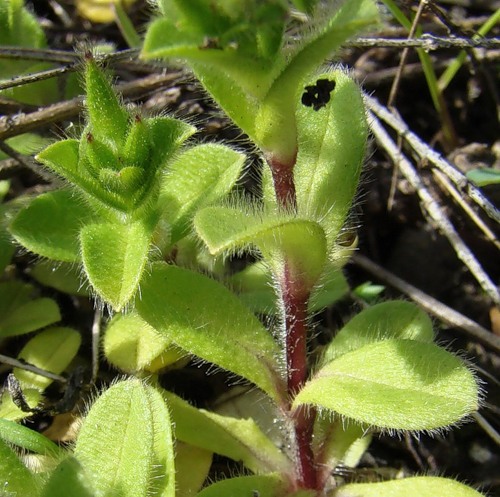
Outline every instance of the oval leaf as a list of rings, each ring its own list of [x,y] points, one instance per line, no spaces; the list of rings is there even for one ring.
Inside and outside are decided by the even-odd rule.
[[[112,495],[118,497],[144,497],[152,495],[162,495],[162,497],[174,497],[175,493],[173,444],[169,412],[164,400],[156,389],[136,379],[118,382],[102,394],[91,408],[84,421],[76,443],[75,456],[82,466],[99,495]]]
[[[428,342],[432,342],[434,337],[432,322],[428,315],[413,303],[404,301],[390,301],[377,304],[362,311],[353,318],[344,326],[325,350],[321,364],[325,364],[346,353],[372,343],[384,340],[397,338]]]
[[[210,144],[204,144],[189,149],[178,156],[170,166],[163,182],[160,202],[165,211],[166,218],[172,226],[172,244],[185,235],[190,225],[191,217],[197,209],[222,197],[230,192],[240,175],[246,156],[222,145]]]
[[[105,302],[111,304],[115,310],[121,310],[135,294],[147,260],[151,237],[151,230],[141,220],[128,225],[124,225],[116,223],[87,225],[82,229],[80,238],[81,242],[83,264],[88,278],[94,289]]]
[[[203,359],[250,380],[276,400],[280,399],[282,384],[277,372],[279,368],[277,362],[279,350],[271,335],[238,298],[221,284],[203,275],[174,266],[163,264],[155,264],[150,274],[145,277],[141,285],[141,300],[136,303],[137,310],[141,317],[157,330],[164,334],[181,348]]]
[[[74,457],[68,457],[61,462],[50,475],[50,477],[43,489],[41,497],[67,497],[69,493],[73,497],[95,497],[95,491],[90,488],[90,484],[79,462]]]
[[[363,101],[358,87],[345,72],[339,70],[321,75],[305,87],[313,86],[321,81],[326,81],[335,86],[331,91],[331,97],[325,107],[318,110],[299,104],[297,111],[298,145],[298,153],[294,173],[297,196],[298,213],[306,218],[318,220],[324,227],[329,240],[329,247],[332,247],[349,211],[357,186],[365,152],[365,146],[368,134],[368,129]]]
[[[212,254],[217,255],[224,251],[244,248],[250,245],[255,245],[260,249],[266,260],[272,267],[274,272],[279,274],[285,257],[290,268],[304,283],[310,287],[316,282],[323,270],[326,257],[326,239],[324,230],[318,223],[304,219],[286,218],[268,218],[239,209],[224,207],[209,207],[199,211],[194,220],[196,231],[206,244]]]
[[[26,344],[18,355],[18,359],[22,359],[27,362],[37,367],[56,374],[60,374],[64,371],[74,358],[79,348],[81,341],[81,337],[79,333],[73,329],[64,327],[55,327],[43,331],[35,336]],[[14,374],[24,388],[35,388],[41,391],[48,387],[54,380],[41,376],[35,373],[18,368],[14,368]]]
[[[18,213],[10,227],[10,232],[18,242],[29,250],[41,256],[60,261],[73,262],[80,260],[78,234],[82,226],[92,218],[91,211],[75,194],[68,190],[59,190],[43,194],[37,197],[25,208]]]
[[[184,357],[186,353],[174,346],[171,341],[164,334],[160,334],[139,316],[133,312],[132,314],[115,316],[106,328],[103,345],[106,358],[113,365],[126,372],[134,372],[146,370],[152,372],[174,363]]]
[[[483,495],[470,487],[450,479],[439,477],[431,477],[421,476],[383,482],[373,483],[348,484],[339,489],[335,496],[340,497],[434,497],[438,496],[469,497],[483,497]]]
[[[407,430],[431,430],[453,424],[478,408],[478,390],[474,377],[460,359],[432,343],[393,339],[371,344],[343,355],[327,364],[307,383],[294,400],[294,405],[311,404],[326,408],[358,421],[384,428]]]

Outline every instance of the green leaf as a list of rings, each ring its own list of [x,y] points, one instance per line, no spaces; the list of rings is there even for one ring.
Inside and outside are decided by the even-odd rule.
[[[226,479],[213,484],[207,487],[200,492],[197,497],[226,497],[245,496],[274,497],[291,497],[296,494],[291,494],[286,484],[280,475],[272,474],[267,475],[257,476],[256,475],[231,478]],[[311,490],[310,496],[315,495]]]
[[[30,269],[30,275],[38,282],[45,286],[53,288],[61,292],[72,295],[85,296],[89,296],[88,285],[82,283],[82,279],[81,266],[76,264],[58,262],[56,263],[46,260],[42,260],[33,264]]]
[[[273,286],[272,275],[268,266],[262,260],[248,266],[243,270],[235,274],[229,278],[228,282],[248,308],[256,313],[263,314],[274,314],[278,312],[277,305],[277,296]]]
[[[137,289],[147,261],[151,237],[151,228],[144,221],[140,220],[127,225],[115,223],[97,224],[89,224],[82,229],[80,237],[82,252],[82,259],[87,277],[98,295],[107,303],[111,304],[116,311],[120,310],[131,300]]]
[[[0,399],[0,418],[12,421],[19,421],[25,418],[32,416],[32,412],[24,412],[14,403],[8,391],[6,389]],[[42,394],[38,389],[32,388],[23,388],[23,393],[26,403],[33,408],[40,404],[42,400]]]
[[[65,459],[51,472],[50,477],[42,491],[41,497],[67,497],[69,494],[72,497],[95,497],[95,491],[90,487],[90,483],[84,473],[80,463],[73,457],[69,457]]]
[[[194,497],[202,487],[208,475],[212,462],[212,452],[181,442],[177,438],[176,443],[175,463],[176,473],[176,497]]]
[[[56,322],[60,320],[61,318],[57,304],[52,299],[44,298],[32,300],[31,296],[33,289],[32,285],[25,284],[19,281],[7,281],[5,282],[0,282],[0,337],[12,336],[27,333]]]
[[[478,409],[478,388],[473,375],[460,359],[434,344],[409,340],[392,339],[368,345],[345,354],[327,364],[307,383],[294,399],[294,407],[304,404],[313,404],[333,411],[361,422],[388,429],[415,430],[432,430],[453,424]]]
[[[321,364],[325,364],[344,354],[369,344],[389,339],[403,339],[414,340],[431,343],[434,339],[432,322],[428,315],[413,303],[404,301],[387,301],[365,309],[349,321],[337,334],[325,351]]]
[[[56,374],[60,374],[64,371],[74,358],[79,348],[81,341],[81,337],[79,333],[73,329],[65,327],[53,327],[39,333],[29,341],[22,349],[17,358],[21,359],[39,368]],[[35,388],[42,391],[50,385],[54,380],[19,368],[14,368],[14,373],[23,388]]]
[[[342,487],[336,492],[336,497],[379,497],[383,495],[385,497],[431,497],[442,496],[465,497],[483,497],[483,495],[472,488],[465,485],[454,480],[440,477],[422,476],[382,482],[349,484]]]
[[[245,156],[225,146],[216,144],[204,144],[189,149],[181,154],[170,164],[168,172],[163,181],[160,199],[160,204],[165,212],[164,216],[172,226],[172,244],[185,235],[190,226],[192,217],[199,208],[221,198],[230,192],[240,175],[245,160]]]
[[[327,22],[323,28],[314,30],[311,38],[300,45],[296,53],[289,57],[286,65],[275,80],[262,103],[256,118],[256,128],[257,142],[260,147],[287,162],[294,156],[297,149],[296,118],[295,112],[290,103],[297,101],[299,88],[307,76],[312,72],[334,51],[346,40],[360,31],[378,22],[378,11],[374,0],[351,0],[344,3]],[[300,122],[301,116],[297,116],[297,122]]]
[[[284,260],[286,259],[290,269],[295,275],[299,276],[304,285],[312,287],[322,273],[326,259],[326,240],[324,231],[318,223],[304,219],[272,217],[268,218],[238,209],[225,207],[208,207],[198,212],[194,220],[195,228],[198,234],[206,244],[212,254],[216,255],[226,251],[233,251],[253,245],[258,247],[266,260],[271,266],[275,274],[280,274]]]
[[[353,289],[353,293],[359,298],[369,303],[373,304],[380,296],[386,287],[382,285],[374,284],[369,280]]]
[[[117,149],[123,145],[128,127],[128,115],[125,109],[121,104],[108,79],[92,57],[86,58],[85,71],[86,105],[87,110],[92,132],[98,138],[103,141],[107,141]]]
[[[82,226],[92,219],[92,213],[86,205],[71,191],[64,189],[43,194],[37,197],[25,208],[20,211],[10,226],[10,230],[14,238],[22,245],[34,253],[51,259],[69,262],[74,262],[80,259],[80,249],[78,241],[78,234]]]
[[[4,141],[18,152],[25,155],[31,155],[39,152],[43,148],[50,144],[50,140],[37,134],[31,133],[23,133],[23,134],[15,136]],[[4,152],[0,150],[0,160],[6,159],[10,157]]]
[[[345,72],[337,70],[330,73],[324,73],[317,78],[335,82],[330,101],[325,107],[318,110],[300,104],[297,109],[298,151],[294,174],[297,196],[298,214],[306,218],[318,220],[327,234],[330,252],[344,223],[352,202],[357,186],[364,157],[368,130],[364,106],[359,88]],[[308,83],[314,86],[315,80]]]
[[[275,314],[279,311],[276,292],[273,286],[273,280],[271,272],[268,266],[262,261],[257,262],[248,266],[243,270],[235,274],[229,278],[228,282],[237,293],[240,299],[251,309],[256,313],[263,314]],[[317,284],[313,289],[309,303],[309,312],[316,312],[334,303],[349,293],[349,285],[341,270],[333,268],[325,271]]]
[[[26,450],[40,454],[46,454],[52,456],[60,456],[65,454],[65,451],[46,437],[37,432],[19,424],[13,421],[0,418],[0,438],[6,442]]]
[[[481,187],[489,185],[500,184],[500,170],[491,168],[477,168],[466,173],[467,179],[471,181],[477,185]]]
[[[80,142],[75,139],[62,140],[50,145],[38,154],[35,159],[59,175],[82,188],[88,187],[90,179],[86,178],[87,172],[79,168],[80,156],[79,152]]]
[[[165,497],[174,497],[175,493],[173,440],[169,411],[160,393],[154,388],[136,379],[130,379],[114,384],[98,398],[85,418],[78,437],[75,449],[75,456],[92,482],[98,495],[112,495],[118,497],[136,497],[158,495]]]
[[[356,467],[363,454],[367,449],[371,441],[371,435],[365,426],[355,423],[350,420],[336,418],[332,420],[332,413],[328,411],[320,411],[317,416],[315,422],[313,440],[313,451],[316,455],[316,463],[320,466],[332,470],[341,463],[350,467]]]
[[[146,370],[152,372],[174,363],[186,356],[185,352],[173,345],[171,340],[163,334],[159,333],[135,313],[124,315],[116,315],[106,328],[103,344],[106,358],[109,362],[123,371],[131,373]]]
[[[39,493],[39,486],[34,475],[30,472],[13,451],[3,440],[0,440],[0,480],[2,483],[2,490],[9,492],[5,495],[12,496],[25,496],[36,497]]]
[[[308,307],[310,312],[317,312],[331,305],[347,295],[350,289],[349,285],[341,269],[327,263],[324,271],[321,277],[311,294]]]
[[[174,266],[159,263],[154,265],[141,284],[141,299],[135,305],[141,317],[154,328],[168,337],[183,349],[203,359],[250,380],[276,400],[281,399],[283,385],[277,375],[279,350],[271,335],[258,320],[239,300],[235,295],[219,283],[203,275]]]
[[[230,458],[236,461],[241,461],[247,468],[256,473],[276,472],[285,473],[292,471],[292,462],[262,431],[252,418],[241,419],[225,416],[194,407],[172,393],[164,391],[164,395],[171,410],[171,416],[176,428],[176,437],[180,440],[190,444]]]
[[[56,302],[49,298],[39,298],[28,302],[18,307],[11,313],[5,316],[5,319],[0,319],[0,337],[5,337],[25,334],[57,322],[61,320],[59,308]],[[3,290],[0,285],[0,293]]]

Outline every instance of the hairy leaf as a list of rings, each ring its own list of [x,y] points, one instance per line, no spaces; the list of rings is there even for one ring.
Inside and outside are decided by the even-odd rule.
[[[41,493],[41,497],[67,497],[69,489],[71,492],[71,497],[95,497],[95,492],[91,487],[87,477],[84,473],[80,463],[73,457],[67,457],[52,471],[48,480]]]
[[[221,207],[209,207],[200,211],[195,218],[195,227],[198,234],[207,245],[211,253],[216,255],[226,251],[233,251],[253,245],[258,247],[275,273],[280,274],[285,258],[291,271],[310,287],[316,282],[323,270],[326,259],[326,240],[324,231],[318,223],[303,219],[289,218],[268,218],[233,208]]]
[[[393,339],[367,345],[339,357],[320,369],[296,396],[294,406],[310,403],[333,411],[358,421],[384,428],[407,430],[430,430],[447,426],[456,422],[475,411],[478,405],[478,388],[473,375],[460,359],[434,344],[410,340]]]
[[[245,159],[244,155],[222,145],[212,144],[204,144],[189,149],[182,153],[170,164],[167,175],[163,181],[160,197],[160,204],[165,212],[164,216],[172,226],[172,243],[183,237],[191,226],[191,219],[197,209],[227,195],[235,184],[240,175]]]
[[[91,408],[82,425],[75,448],[75,456],[82,466],[99,495],[112,495],[118,497],[137,497],[155,495],[166,497],[175,497],[174,468],[174,456],[171,426],[168,408],[159,392],[154,388],[136,379],[130,379],[115,384],[102,394]]]
[[[89,224],[82,229],[80,238],[82,250],[82,259],[87,276],[94,289],[103,300],[112,305],[114,309],[119,310],[123,308],[134,295],[137,289],[147,261],[151,237],[151,227],[141,220],[126,225],[117,223],[95,224]]]
[[[426,313],[413,303],[404,301],[390,301],[377,304],[362,311],[354,317],[344,326],[325,350],[321,364],[325,364],[338,357],[353,350],[358,349],[368,344],[394,338],[414,340],[425,342],[432,342],[434,337],[432,322]]]
[[[20,211],[10,226],[10,231],[15,239],[26,248],[39,255],[55,260],[73,262],[80,260],[78,236],[81,227],[92,219],[92,211],[75,194],[68,190],[63,189],[57,191],[45,193],[37,197],[25,208]]]
[[[292,471],[292,463],[281,450],[276,447],[273,443],[261,430],[252,418],[240,419],[211,412],[193,407],[180,398],[169,392],[163,392],[171,409],[172,420],[176,427],[176,437],[185,442],[225,456],[237,461],[241,461],[247,468],[256,473],[275,471],[284,473]]]
[[[104,350],[106,358],[110,363],[124,371],[132,373],[145,370],[153,372],[176,362],[187,354],[172,344],[171,340],[163,334],[159,333],[135,313],[124,315],[118,315],[113,318],[106,329],[103,342]]]
[[[482,494],[471,488],[454,480],[440,477],[424,476],[420,476],[382,482],[349,484],[339,489],[335,496],[340,497],[378,497],[382,495],[385,497],[434,497],[438,496],[469,497],[482,497]]]
[[[357,186],[364,156],[368,130],[364,106],[359,88],[345,72],[338,70],[329,73],[323,73],[307,84],[314,85],[316,81],[326,81],[335,86],[324,108],[316,109],[299,104],[297,110],[298,142],[298,153],[294,173],[299,214],[310,219],[316,219],[323,226],[328,237],[329,246],[331,250],[350,208]]]
[[[252,313],[241,303],[237,297],[219,283],[205,276],[182,268],[159,263],[154,265],[150,273],[141,284],[141,299],[136,304],[137,311],[143,319],[186,351],[252,381],[276,400],[280,399],[282,386],[277,375],[278,347],[269,333]]]

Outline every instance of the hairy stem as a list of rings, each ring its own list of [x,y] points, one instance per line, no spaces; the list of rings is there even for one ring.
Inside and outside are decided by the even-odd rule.
[[[307,332],[307,312],[309,291],[304,291],[301,284],[292,275],[288,265],[285,263],[284,275],[281,285],[285,316],[286,344],[287,374],[288,395],[290,399],[301,389],[307,378],[307,350],[306,346]],[[313,427],[315,415],[315,410],[311,408],[306,409],[302,407],[291,413],[294,424],[299,478],[298,484],[305,488],[316,488],[317,479],[313,453],[311,448]]]
[[[286,259],[280,284],[284,312],[286,360],[287,366],[287,385],[289,400],[302,388],[307,378],[307,350],[306,346],[307,334],[308,302],[311,290],[304,288],[303,282],[291,269]],[[315,409],[300,408],[291,413],[295,431],[297,468],[297,485],[304,488],[316,488],[317,484],[316,469],[311,445],[315,415]],[[268,163],[271,168],[275,193],[278,204],[284,211],[293,212],[297,211],[296,194],[293,173],[295,158],[289,163],[284,163],[274,157],[268,157]]]
[[[296,211],[297,207],[296,200],[296,194],[293,173],[296,155],[291,162],[286,163],[273,156],[268,156],[266,159],[271,169],[273,180],[275,193],[278,204],[286,211]]]

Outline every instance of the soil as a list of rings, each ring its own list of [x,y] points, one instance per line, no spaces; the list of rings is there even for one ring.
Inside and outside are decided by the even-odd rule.
[[[468,317],[498,337],[500,333],[500,311],[471,274],[447,239],[425,215],[416,191],[394,165],[382,147],[372,139],[364,175],[353,217],[358,228],[358,252],[438,300]],[[413,132],[462,170],[484,166],[500,169],[499,108],[500,54],[498,45],[493,49],[479,49],[474,64],[467,60],[443,95],[454,131],[452,138],[445,141],[439,113],[434,108],[422,68],[415,50],[409,50],[394,106]],[[418,473],[446,475],[469,483],[492,496],[500,496],[500,451],[492,436],[474,420],[457,429],[417,438],[378,436],[361,464],[365,471],[387,466],[405,474]],[[141,97],[140,102],[151,112],[170,112],[198,123],[200,139],[244,143],[240,133],[219,112],[188,74],[173,83]],[[75,45],[111,41],[118,50],[128,48],[115,24],[94,25],[76,15],[73,2],[38,0],[29,4],[44,23],[51,48],[72,50]],[[480,413],[499,437],[500,390],[498,380],[500,361],[498,354],[459,327],[446,326],[434,315],[438,331],[438,341],[468,359],[484,385],[484,401]],[[494,283],[500,281],[498,242],[485,236],[436,181],[427,162],[417,160],[405,143],[402,150],[413,158],[421,178]],[[366,91],[380,102],[386,104],[403,49],[374,46],[361,48],[346,47],[335,60],[351,67]],[[498,1],[461,0],[457,1],[428,2],[436,9],[425,8],[421,22],[423,32],[441,36],[471,36],[500,5]],[[166,375],[162,381],[199,405],[211,405],[223,389],[224,378],[219,375],[207,377],[198,366],[188,365],[184,370]],[[63,310],[65,323],[83,331],[90,330],[93,316],[92,303],[43,289],[57,299]],[[351,299],[341,302],[318,317],[318,329],[324,329],[330,337],[357,309],[357,300]],[[0,176],[12,178],[14,196],[38,188],[46,181],[18,163],[14,168],[0,170]],[[445,48],[428,52],[438,75],[454,60],[458,52],[457,48]],[[345,268],[353,288],[367,281],[380,282],[376,276],[354,263]],[[159,69],[145,64],[141,69],[122,66],[116,76],[128,81]],[[137,27],[145,24],[148,10],[145,2],[138,1],[129,14]],[[377,36],[391,38],[408,36],[406,32],[388,19],[384,29]],[[465,192],[459,192],[498,238],[498,226],[470,201]],[[32,259],[20,253],[14,258],[17,275],[28,278],[25,271]],[[500,208],[500,185],[490,185],[482,190],[493,204]],[[38,130],[51,135],[60,133],[67,123],[63,122]],[[380,298],[401,298],[401,292],[387,285]],[[106,382],[115,374],[103,365],[101,381]],[[417,1],[402,4],[407,13],[416,12]],[[52,422],[50,416],[37,419],[39,430]],[[8,345],[12,353],[23,344],[15,342]],[[498,25],[487,35],[500,37]],[[68,16],[62,14],[55,6],[60,6]]]

